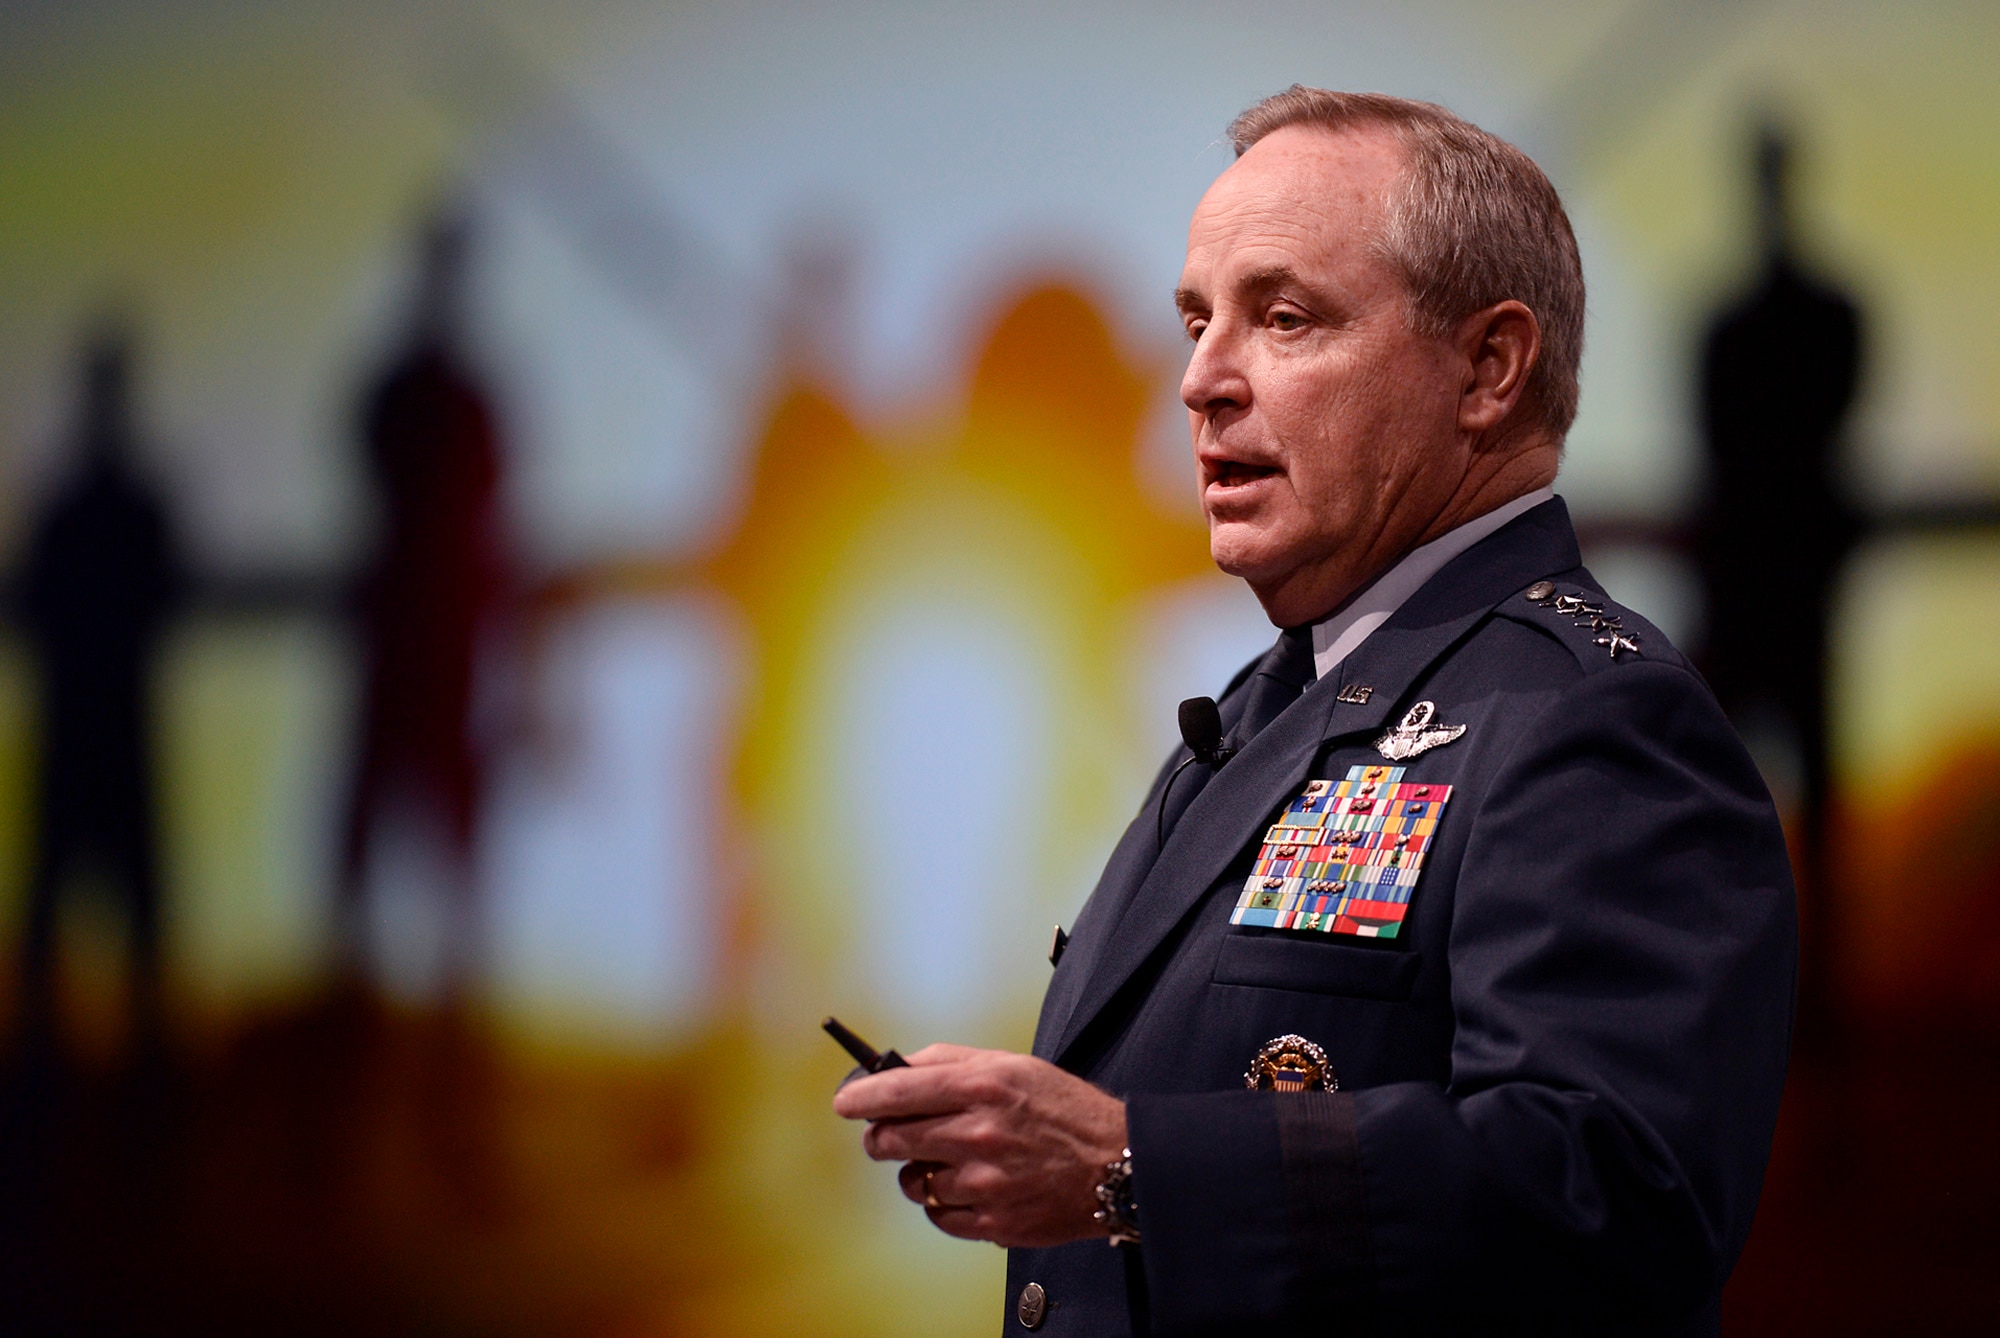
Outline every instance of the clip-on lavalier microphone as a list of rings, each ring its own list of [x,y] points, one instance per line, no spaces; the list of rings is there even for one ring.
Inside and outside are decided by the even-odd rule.
[[[1215,700],[1205,696],[1183,700],[1177,710],[1181,736],[1191,755],[1176,767],[1161,791],[1156,814],[1156,847],[1164,846],[1164,811],[1166,800],[1174,782],[1186,767],[1198,762],[1218,768],[1238,751],[1223,740],[1219,709]]]

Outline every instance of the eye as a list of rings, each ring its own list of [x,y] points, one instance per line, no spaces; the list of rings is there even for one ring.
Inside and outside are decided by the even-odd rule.
[[[1198,342],[1207,324],[1206,319],[1197,318],[1188,320],[1185,324],[1186,333],[1191,342]]]
[[[1288,331],[1303,328],[1307,322],[1305,317],[1298,312],[1280,309],[1271,312],[1270,322],[1274,327],[1282,331]]]

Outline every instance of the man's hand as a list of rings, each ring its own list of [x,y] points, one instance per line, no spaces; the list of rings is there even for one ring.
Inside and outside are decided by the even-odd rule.
[[[1097,1206],[1094,1193],[1108,1163],[1121,1157],[1127,1136],[1124,1104],[1083,1080],[1039,1058],[1007,1052],[936,1043],[908,1057],[909,1066],[853,1080],[836,1092],[833,1110],[844,1118],[869,1120],[863,1147],[874,1160],[904,1160],[898,1179],[905,1196],[924,1206],[932,1222],[950,1235],[1008,1246],[1050,1246],[1106,1232],[1091,1216]]]

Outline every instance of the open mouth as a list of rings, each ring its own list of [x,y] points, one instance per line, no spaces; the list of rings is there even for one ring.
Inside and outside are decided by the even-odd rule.
[[[1279,473],[1277,467],[1259,465],[1227,460],[1218,460],[1210,465],[1210,481],[1212,485],[1226,488],[1242,486]]]

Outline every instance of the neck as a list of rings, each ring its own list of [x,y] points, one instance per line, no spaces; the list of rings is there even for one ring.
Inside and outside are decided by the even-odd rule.
[[[1281,628],[1308,625],[1330,616],[1412,551],[1520,497],[1553,484],[1562,447],[1540,428],[1510,431],[1504,439],[1482,441],[1474,450],[1463,478],[1427,521],[1397,539],[1381,534],[1368,559],[1338,573],[1312,568],[1297,570],[1275,586],[1254,589],[1270,620]]]
[[[1417,548],[1519,497],[1553,484],[1559,464],[1561,447],[1538,428],[1522,434],[1525,440],[1500,443],[1477,452],[1463,482],[1404,552]]]

